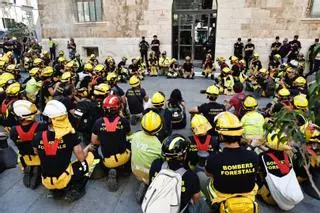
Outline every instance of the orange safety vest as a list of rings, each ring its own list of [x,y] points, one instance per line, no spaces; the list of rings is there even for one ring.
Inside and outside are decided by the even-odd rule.
[[[34,122],[29,130],[30,131],[24,132],[21,126],[20,125],[16,126],[16,130],[21,141],[23,142],[32,141],[37,128],[39,124],[36,122]]]
[[[193,137],[197,147],[198,151],[208,151],[211,140],[211,135],[207,135],[205,141],[205,142],[203,145],[200,141],[199,137],[196,135],[193,136]]]
[[[46,131],[42,132],[42,138],[45,152],[46,156],[55,156],[57,152],[59,143],[60,143],[60,140],[56,139],[55,139],[52,144],[51,140],[49,143],[48,137],[48,133],[49,132]]]
[[[110,122],[108,118],[106,117],[103,118],[105,124],[106,130],[106,132],[116,132],[116,130],[118,123],[120,119],[120,116],[117,117],[113,120],[115,121]]]

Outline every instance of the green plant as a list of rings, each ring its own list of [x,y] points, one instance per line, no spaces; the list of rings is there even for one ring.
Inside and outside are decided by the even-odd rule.
[[[8,29],[8,32],[9,36],[14,36],[18,38],[22,38],[26,36],[29,36],[30,34],[30,32],[28,28],[24,23],[19,23],[15,22],[13,23],[12,23]]]

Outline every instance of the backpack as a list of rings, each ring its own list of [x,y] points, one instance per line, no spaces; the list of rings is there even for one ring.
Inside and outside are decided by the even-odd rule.
[[[95,119],[94,112],[95,114],[94,106],[92,102],[88,100],[83,100],[79,102],[78,102],[75,108],[74,114],[74,118],[75,128],[77,131],[82,132],[91,131],[95,121]]]
[[[184,118],[185,120],[185,115],[183,109],[183,107],[179,104],[173,104],[169,103],[168,108],[169,111],[171,111],[172,115],[171,123],[174,124],[183,122]]]
[[[278,177],[274,175],[269,172],[264,159],[264,156],[262,156],[262,160],[266,170],[266,174],[267,174],[265,179],[268,186],[271,194],[273,198],[278,205],[280,209],[285,210],[289,210],[295,207],[296,204],[303,200],[304,196],[299,184],[295,173],[292,167],[290,170],[289,156],[285,153],[284,154],[285,163],[283,164],[271,153],[266,154],[272,158],[278,167],[282,174],[286,174],[282,177]]]
[[[187,208],[180,210],[181,201],[181,197],[182,177],[186,172],[185,168],[181,168],[175,171],[169,169],[168,162],[163,162],[162,166],[160,171],[149,186],[144,198],[141,206],[143,213],[160,213],[164,212],[169,213],[182,213]]]
[[[146,42],[141,42],[141,47],[140,45],[141,51],[146,52],[144,51],[148,51],[148,46]]]
[[[220,204],[220,213],[258,213],[258,207],[257,203],[250,198],[243,196],[239,196],[237,197],[233,197],[229,198],[225,201]]]

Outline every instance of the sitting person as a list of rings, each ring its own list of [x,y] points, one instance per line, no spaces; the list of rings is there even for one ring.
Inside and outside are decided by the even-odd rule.
[[[105,168],[108,172],[107,183],[109,190],[113,192],[118,190],[118,180],[120,171],[124,175],[130,174],[130,159],[131,153],[129,149],[130,145],[127,141],[126,136],[131,132],[130,124],[125,118],[120,115],[121,109],[121,103],[119,97],[114,95],[109,95],[103,102],[104,116],[96,121],[92,131],[91,142],[92,143],[88,146],[97,148],[100,144],[103,157],[103,164]]]
[[[191,58],[192,57],[188,56],[185,58],[185,62],[182,67],[183,74],[183,78],[192,79],[193,79],[195,75],[194,70],[194,66],[192,62],[191,63]]]
[[[161,130],[162,126],[161,117],[152,110],[144,115],[142,119],[141,124],[142,131],[137,132],[132,136],[131,143],[132,157],[131,161],[131,165],[132,171],[141,184],[140,185],[138,190],[136,194],[137,203],[141,203],[146,190],[149,183],[149,172],[152,162],[156,159],[161,157],[161,143],[157,137],[158,132]]]
[[[243,91],[243,84],[239,82],[236,82],[234,86],[234,91],[236,94],[231,97],[229,101],[225,101],[226,110],[228,111],[230,110],[234,110],[232,111],[240,120],[243,115],[243,101],[246,97],[245,93]]]
[[[163,51],[159,59],[159,65],[160,69],[159,71],[159,75],[163,75],[166,76],[168,72],[170,63],[171,61],[169,57],[167,57],[167,54],[165,50],[164,53]]]
[[[167,78],[173,78],[182,77],[181,72],[181,68],[177,62],[177,61],[174,57],[171,61],[170,66],[169,64],[169,69],[167,74]]]
[[[68,119],[67,111],[64,105],[60,102],[56,100],[50,100],[46,105],[42,114],[47,117],[49,125],[47,130],[38,133],[33,141],[34,152],[39,155],[42,175],[42,185],[46,188],[50,190],[50,196],[56,196],[61,195],[62,192],[66,192],[64,199],[70,202],[74,201],[82,197],[85,193],[85,188],[88,178],[86,175],[89,171],[89,169],[93,164],[94,159],[93,154],[82,149],[76,133]],[[76,155],[77,161],[71,163],[72,152]]]
[[[167,110],[168,108],[170,112],[171,110],[172,117],[171,119],[172,129],[181,129],[185,128],[186,124],[186,114],[185,103],[182,97],[181,91],[178,89],[174,89],[171,94],[170,97],[167,102]]]

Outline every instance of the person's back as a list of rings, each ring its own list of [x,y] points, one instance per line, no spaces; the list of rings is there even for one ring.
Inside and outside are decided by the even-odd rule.
[[[244,131],[244,135],[247,136],[258,136],[262,137],[264,133],[264,129],[263,128],[265,121],[263,116],[259,112],[253,111],[249,111],[251,112],[248,112],[242,117],[241,122],[243,125]]]
[[[131,114],[138,114],[142,113],[144,109],[143,104],[144,99],[146,95],[146,91],[142,88],[131,88],[129,89],[128,89],[125,95],[127,99],[127,101],[129,108]]]

